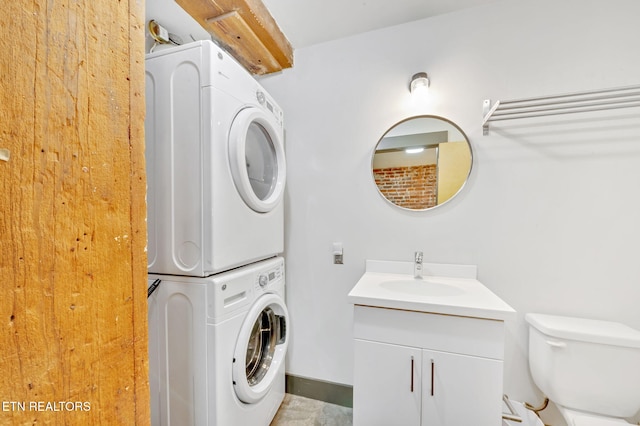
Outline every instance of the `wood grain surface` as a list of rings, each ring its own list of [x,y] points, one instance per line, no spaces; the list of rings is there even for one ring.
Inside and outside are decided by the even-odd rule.
[[[7,2],[0,31],[3,46],[0,56],[0,147],[10,156],[0,160],[0,400],[0,425],[44,424],[61,425],[143,425],[149,423],[149,407],[147,339],[144,135],[144,3],[133,1],[96,0],[90,1]]]
[[[266,7],[261,0],[176,0],[176,2],[204,28],[237,60],[251,73],[259,75],[277,72],[293,66],[293,49],[289,42]]]

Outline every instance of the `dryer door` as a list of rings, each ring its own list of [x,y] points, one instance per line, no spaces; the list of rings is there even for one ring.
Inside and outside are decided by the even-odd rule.
[[[284,363],[288,342],[288,331],[287,327],[288,313],[283,300],[277,294],[266,294],[258,299],[249,312],[241,328],[235,348],[233,364],[233,382],[236,395],[244,403],[255,403],[261,400],[267,393]]]
[[[229,157],[230,167],[235,185],[240,195],[246,204],[256,212],[265,213],[270,211],[277,206],[283,196],[286,176],[286,168],[283,144],[280,135],[269,116],[260,109],[251,107],[241,110],[234,119],[230,129],[229,142]]]

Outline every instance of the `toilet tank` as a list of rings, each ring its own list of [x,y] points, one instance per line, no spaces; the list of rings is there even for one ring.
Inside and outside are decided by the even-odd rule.
[[[547,397],[556,404],[567,408],[589,412],[605,416],[624,418],[631,417],[640,410],[640,332],[625,325],[612,322],[530,313],[525,318],[530,325],[529,344],[529,365],[534,382]]]

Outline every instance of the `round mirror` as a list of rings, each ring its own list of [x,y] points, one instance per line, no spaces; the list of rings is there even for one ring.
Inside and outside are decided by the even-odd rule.
[[[389,129],[378,142],[372,158],[372,171],[374,180],[381,195],[388,201],[401,208],[412,210],[426,210],[443,204],[454,197],[464,185],[470,173],[472,164],[472,150],[467,138],[463,131],[451,121],[438,116],[418,116],[401,121]]]

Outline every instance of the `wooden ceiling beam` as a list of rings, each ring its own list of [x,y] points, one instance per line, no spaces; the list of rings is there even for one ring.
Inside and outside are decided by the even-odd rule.
[[[293,49],[266,7],[261,0],[176,0],[176,2],[211,34],[213,38],[253,74],[261,75],[276,72],[293,66]]]

